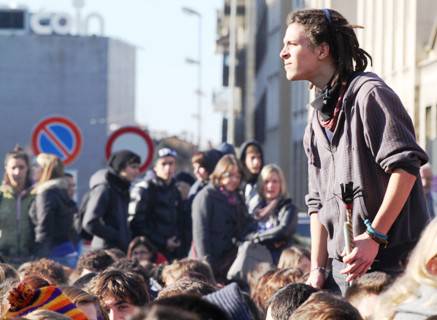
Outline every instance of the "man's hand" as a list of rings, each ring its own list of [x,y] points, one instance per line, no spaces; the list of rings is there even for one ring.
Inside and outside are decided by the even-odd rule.
[[[378,252],[379,248],[379,244],[372,240],[368,234],[365,232],[354,238],[354,248],[350,254],[344,255],[343,262],[348,266],[339,272],[342,274],[346,274],[347,276],[346,281],[351,281],[366,273],[372,264]]]
[[[306,282],[306,284],[311,286],[317,289],[322,289],[324,285],[326,277],[324,271],[316,269],[314,269],[310,272],[309,277]]]
[[[168,251],[172,252],[173,251],[178,248],[181,244],[181,242],[176,236],[170,237],[172,238],[167,239],[167,243],[166,243]]]

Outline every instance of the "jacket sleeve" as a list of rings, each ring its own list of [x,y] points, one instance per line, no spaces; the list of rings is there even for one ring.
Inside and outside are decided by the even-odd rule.
[[[105,216],[110,209],[110,191],[107,186],[102,184],[95,187],[90,191],[90,197],[87,205],[82,224],[83,228],[89,233],[111,242],[118,243],[118,230],[109,225],[105,223]]]
[[[297,211],[295,206],[290,202],[286,203],[280,208],[278,216],[278,222],[279,222],[276,226],[269,229],[263,232],[257,233],[255,236],[256,242],[262,242],[270,240],[277,241],[288,239],[292,238],[291,237],[296,231],[298,219],[297,218]]]
[[[312,128],[311,119],[310,122],[307,126],[305,132],[303,141],[304,145],[304,149],[307,156],[308,162],[308,193],[305,197],[305,202],[308,209],[308,213],[317,212],[322,208],[322,203],[320,197],[319,187],[320,183],[319,179],[320,173],[320,161],[319,157],[315,143],[315,139],[314,132]]]
[[[48,256],[52,245],[51,236],[55,227],[54,224],[54,217],[59,206],[58,202],[56,200],[56,194],[54,190],[48,190],[37,194],[35,200],[34,214],[33,221],[35,225],[35,231],[36,253],[37,256]]]
[[[194,199],[192,209],[193,231],[193,240],[198,259],[199,258],[205,258],[210,263],[211,263],[212,250],[210,238],[211,231],[211,222],[210,218],[213,213],[209,207],[208,194],[209,193],[201,192]]]
[[[376,162],[385,172],[390,173],[395,169],[401,168],[414,175],[418,175],[420,166],[425,163],[428,159],[426,154],[417,144],[413,125],[412,121],[397,95],[390,88],[381,86],[375,88],[368,93],[363,101],[359,106],[363,121],[364,136],[367,146],[374,157]]]

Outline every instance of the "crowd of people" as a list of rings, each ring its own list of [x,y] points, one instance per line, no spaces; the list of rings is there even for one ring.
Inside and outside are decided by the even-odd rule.
[[[4,157],[5,174],[0,191],[0,316],[5,319],[145,319],[267,319],[271,320],[308,319],[437,319],[437,221],[430,205],[432,199],[422,191],[429,187],[427,155],[416,143],[411,120],[394,92],[376,75],[363,72],[371,56],[359,47],[351,25],[336,10],[298,10],[290,14],[281,55],[288,80],[309,80],[316,88],[316,100],[312,104],[315,110],[305,133],[304,145],[308,158],[309,191],[306,200],[311,223],[311,246],[307,247],[297,236],[298,211],[288,193],[287,180],[279,165],[266,163],[262,145],[256,141],[247,141],[237,149],[225,142],[217,148],[196,152],[192,157],[193,173],[177,171],[177,151],[167,147],[158,147],[152,169],[140,178],[140,156],[128,150],[114,152],[105,167],[90,176],[89,189],[78,204],[73,201],[75,178],[65,173],[62,161],[54,155],[41,153],[33,160],[18,146]]]
[[[390,274],[379,271],[369,272],[348,286],[343,299],[333,286],[324,291],[311,285],[309,278],[313,271],[310,250],[296,238],[297,210],[288,195],[286,180],[280,166],[264,163],[262,147],[255,141],[249,141],[242,147],[238,158],[234,148],[219,148],[195,153],[192,158],[194,178],[189,179],[187,173],[176,174],[177,151],[165,147],[157,150],[153,169],[139,179],[140,157],[131,151],[118,151],[110,157],[107,167],[96,172],[90,179],[90,188],[78,206],[74,201],[74,179],[64,173],[62,162],[53,155],[39,154],[32,163],[28,155],[20,148],[16,148],[5,156],[5,175],[1,189],[0,211],[1,227],[0,250],[3,261],[0,265],[1,311],[3,319],[40,319],[183,319],[307,319],[311,316],[321,319],[370,319],[373,311],[380,319],[411,312],[436,312],[433,295],[437,281],[437,220],[433,220],[423,234],[403,275],[396,282]]]

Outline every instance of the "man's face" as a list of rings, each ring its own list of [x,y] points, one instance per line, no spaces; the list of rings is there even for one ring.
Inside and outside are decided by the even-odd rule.
[[[296,23],[292,23],[287,28],[283,41],[283,47],[280,53],[280,57],[283,61],[287,79],[291,81],[294,80],[308,80],[310,81],[317,76],[319,63],[317,48],[312,47],[310,41],[306,35],[303,25]]]
[[[128,164],[124,169],[120,171],[120,176],[127,180],[127,181],[131,182],[135,180],[139,174],[139,164],[134,163],[132,164]]]
[[[174,176],[176,169],[176,162],[175,158],[171,156],[169,156],[158,159],[154,167],[155,172],[158,177],[162,179],[167,183],[171,181],[171,180]]]
[[[245,164],[247,168],[251,174],[257,174],[261,171],[262,165],[262,161],[260,153],[256,152],[250,152],[246,155],[245,160]]]
[[[138,307],[125,300],[113,297],[114,296],[103,297],[103,304],[108,313],[110,320],[125,320],[136,313],[138,309]]]

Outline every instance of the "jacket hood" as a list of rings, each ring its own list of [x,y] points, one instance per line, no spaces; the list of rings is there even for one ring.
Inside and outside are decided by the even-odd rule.
[[[34,192],[38,194],[53,188],[67,189],[68,187],[68,183],[66,179],[64,178],[55,178],[57,179],[52,179],[41,184],[37,184],[35,187]]]
[[[259,151],[261,155],[262,162],[264,163],[264,159],[263,150],[261,145],[258,141],[254,140],[250,140],[243,143],[240,148],[240,156],[239,158],[241,162],[243,165],[244,167],[244,163],[246,156],[247,150],[249,146],[254,145]]]
[[[106,169],[100,169],[91,176],[89,183],[89,188],[91,189],[98,185],[102,184],[107,183],[107,177],[106,179],[107,172],[110,170]]]
[[[250,173],[245,164],[245,159],[247,155],[247,150],[250,146],[254,146],[259,150],[261,157],[261,163],[262,161],[261,169],[264,165],[264,156],[262,147],[260,143],[255,140],[251,140],[244,142],[241,146],[240,151],[240,155],[239,159],[243,168],[245,181],[251,184],[255,184],[257,180],[259,174],[254,175]]]
[[[89,185],[91,189],[97,186],[98,185],[105,184],[107,183],[121,190],[129,190],[130,186],[130,182],[121,178],[117,175],[113,169],[109,168],[104,168],[106,169],[101,169],[96,172],[91,176]]]

